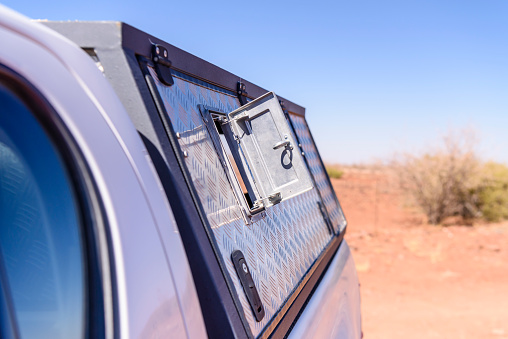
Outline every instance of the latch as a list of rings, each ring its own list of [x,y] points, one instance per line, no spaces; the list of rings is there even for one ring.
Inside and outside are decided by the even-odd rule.
[[[173,86],[174,82],[170,69],[172,64],[168,57],[168,53],[167,49],[163,46],[158,44],[152,44],[152,58],[154,65],[155,70],[160,81],[168,86]]]
[[[284,140],[280,141],[273,145],[273,149],[275,150],[282,147],[287,147],[292,150],[293,148],[291,145],[290,141],[287,139],[289,139],[288,135],[284,135]]]
[[[264,308],[258,292],[249,269],[245,258],[243,254],[240,250],[236,250],[231,254],[231,258],[234,266],[243,288],[251,307],[255,317],[258,322],[262,320],[265,314]]]

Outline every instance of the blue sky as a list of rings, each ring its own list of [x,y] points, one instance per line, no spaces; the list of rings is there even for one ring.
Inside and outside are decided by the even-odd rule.
[[[422,150],[450,129],[473,128],[480,139],[479,151],[485,159],[508,163],[508,0],[474,1],[470,0],[354,1],[176,1],[50,1],[9,0],[2,3],[32,18],[56,20],[116,20],[128,23],[306,107],[308,121],[323,158],[327,162],[348,164],[390,159],[397,152]]]

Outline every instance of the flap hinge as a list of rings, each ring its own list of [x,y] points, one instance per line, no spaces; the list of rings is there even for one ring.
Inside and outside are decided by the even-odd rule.
[[[268,200],[274,205],[280,203],[282,199],[282,196],[280,192],[276,192],[268,196]]]
[[[267,200],[273,205],[275,205],[281,202],[282,200],[282,194],[279,192],[275,192],[277,193],[274,193],[265,198],[262,198],[255,201],[254,204],[253,208],[261,208],[266,206],[268,205],[264,202]]]
[[[237,83],[237,95],[241,106],[245,105],[247,102],[247,96],[248,94],[246,90],[246,85],[240,81],[238,82]]]
[[[156,72],[158,77],[161,82],[168,86],[173,86],[174,82],[170,69],[172,64],[168,57],[168,50],[164,46],[157,44],[152,44],[152,58]]]

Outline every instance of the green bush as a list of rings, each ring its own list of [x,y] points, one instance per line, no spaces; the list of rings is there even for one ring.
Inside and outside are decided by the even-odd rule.
[[[330,178],[340,179],[343,175],[344,173],[343,171],[333,167],[326,167],[326,170]]]
[[[479,205],[482,217],[488,221],[499,221],[503,219],[508,219],[508,167],[502,164],[492,162],[488,162],[482,167],[483,183],[479,191]]]

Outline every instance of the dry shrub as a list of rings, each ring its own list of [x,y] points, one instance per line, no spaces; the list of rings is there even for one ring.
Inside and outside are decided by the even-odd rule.
[[[474,150],[476,139],[474,133],[470,131],[462,131],[458,133],[451,132],[443,138],[442,144],[428,152],[418,155],[406,153],[395,163],[395,168],[402,187],[413,199],[416,204],[422,209],[431,224],[440,224],[444,218],[452,216],[459,216],[465,219],[470,219],[480,215],[479,205],[479,189],[482,185],[481,164]]]

